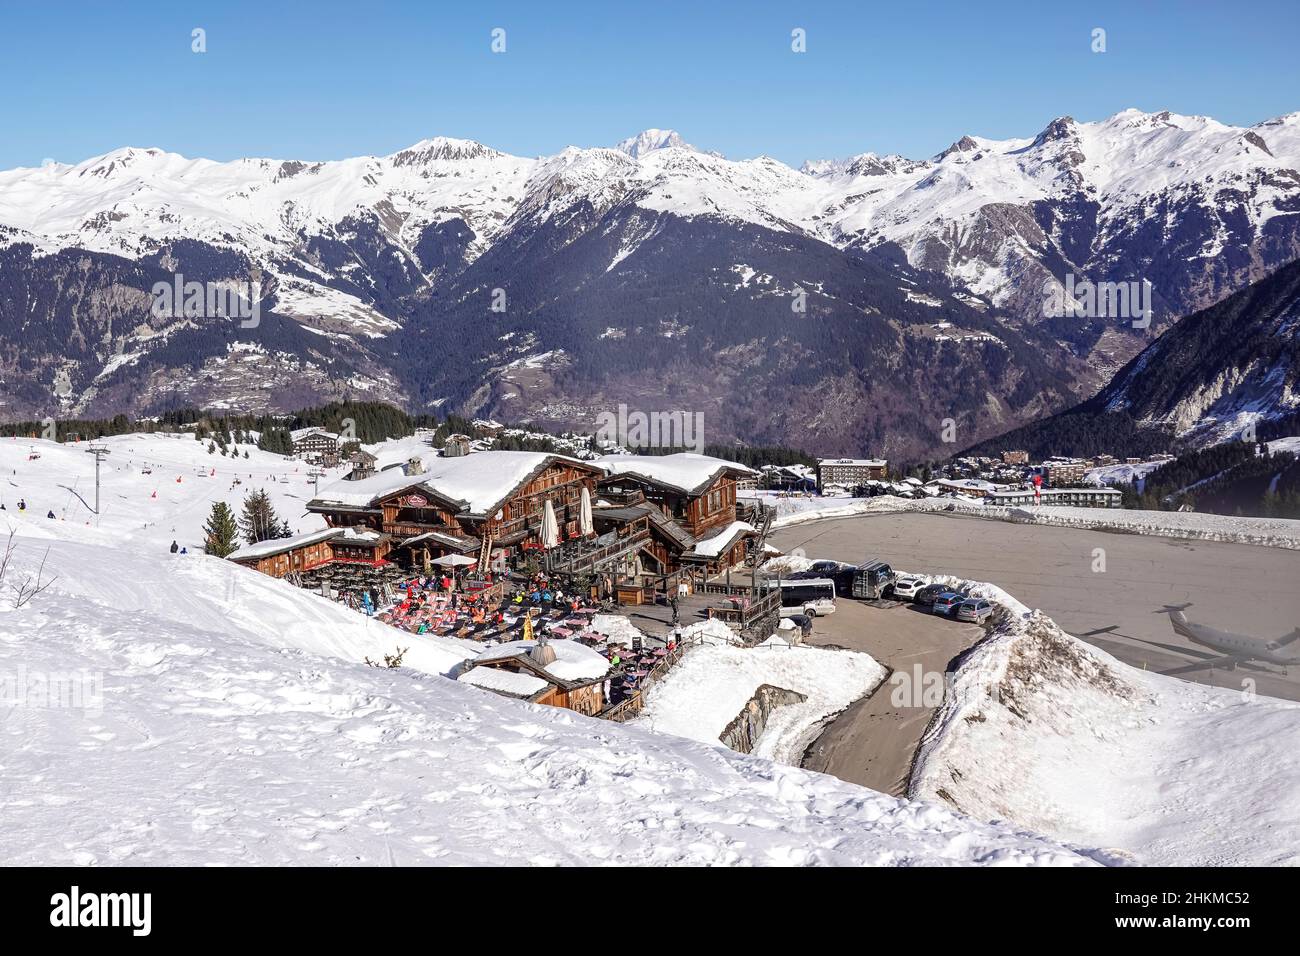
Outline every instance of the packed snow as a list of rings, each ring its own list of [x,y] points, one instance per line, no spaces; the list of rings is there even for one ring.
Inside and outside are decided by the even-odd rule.
[[[325,599],[228,562],[199,554],[173,555],[127,542],[81,540],[72,525],[12,512],[0,524],[15,527],[19,547],[8,579],[34,574],[41,562],[54,583],[21,609],[0,600],[0,666],[6,720],[0,722],[0,856],[12,864],[138,865],[683,864],[1085,864],[1105,860],[1005,826],[980,824],[936,805],[900,801],[823,776],[671,737],[515,701],[443,678],[462,656],[457,643],[398,633]],[[410,645],[401,670],[368,668],[361,660],[397,650]]]
[[[771,716],[752,753],[783,763],[798,765],[805,751],[827,721],[854,701],[871,693],[884,679],[888,671],[867,654],[797,645],[776,637],[756,649],[737,647],[729,640],[726,626],[709,620],[682,630],[682,640],[689,644],[681,662],[647,692],[647,704],[635,723],[661,731],[720,747],[720,735],[763,684],[802,693],[807,700],[778,707]],[[710,630],[711,624],[725,633]]]
[[[995,635],[964,657],[948,687],[941,710],[922,741],[908,795],[936,801],[984,819],[1008,820],[1064,840],[1106,846],[1143,864],[1193,866],[1300,864],[1300,759],[1292,743],[1300,737],[1300,705],[1252,694],[1247,671],[1240,692],[1191,683],[1136,669],[1063,632],[1054,622],[988,585],[977,590],[1006,609]]]

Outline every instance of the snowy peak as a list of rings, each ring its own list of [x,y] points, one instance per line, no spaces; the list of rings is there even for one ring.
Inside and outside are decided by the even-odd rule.
[[[676,131],[651,128],[619,142],[614,148],[636,159],[658,150],[669,148],[680,148],[699,152],[696,148],[684,140]]]
[[[844,159],[836,160],[816,160],[806,161],[800,168],[800,172],[818,179],[845,177],[860,177],[883,176],[911,173],[929,167],[928,162],[921,160],[914,160],[895,154],[880,156],[872,152],[868,152]]]
[[[411,166],[422,166],[437,162],[462,161],[499,158],[505,155],[496,150],[475,141],[439,136],[431,139],[424,140],[393,155],[390,159],[394,167]]]
[[[1078,125],[1072,117],[1064,116],[1055,119],[1038,134],[1032,145],[1037,148],[1053,142],[1077,142],[1079,137]]]
[[[938,155],[937,159],[941,160],[953,155],[957,154],[973,152],[979,149],[979,143],[971,136],[965,135],[951,145]]]

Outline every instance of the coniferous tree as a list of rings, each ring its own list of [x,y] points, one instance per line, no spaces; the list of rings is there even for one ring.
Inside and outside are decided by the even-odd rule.
[[[267,493],[260,489],[249,493],[244,502],[242,513],[238,520],[238,527],[249,545],[272,539],[288,537],[291,532],[286,523],[282,522],[276,514]]]
[[[239,529],[231,508],[223,500],[213,503],[207,524],[204,526],[205,542],[205,553],[223,558],[237,550]]]

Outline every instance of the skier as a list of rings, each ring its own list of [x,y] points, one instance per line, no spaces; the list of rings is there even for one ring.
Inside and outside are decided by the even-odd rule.
[[[47,514],[47,518],[52,519],[56,517],[54,512],[51,509]]]
[[[26,511],[26,504],[25,499],[20,499],[18,505],[19,511]]]
[[[179,553],[182,555],[188,554],[187,549],[188,548],[182,547]]]
[[[179,550],[179,547],[177,541],[173,540],[170,546],[170,553],[176,554]]]

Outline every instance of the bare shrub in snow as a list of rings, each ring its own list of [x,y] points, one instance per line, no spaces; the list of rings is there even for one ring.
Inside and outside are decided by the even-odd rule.
[[[11,603],[15,609],[20,608],[51,585],[56,578],[45,579],[44,572],[49,553],[48,546],[35,574],[28,574],[17,580],[11,579],[13,557],[17,550],[17,543],[15,539],[15,531],[11,529],[7,539],[3,554],[0,558],[0,587],[12,592]]]
[[[374,661],[368,656],[364,657],[364,661],[367,665],[378,668],[398,669],[402,667],[404,655],[410,649],[398,647],[396,654],[384,654],[382,663]]]

